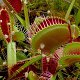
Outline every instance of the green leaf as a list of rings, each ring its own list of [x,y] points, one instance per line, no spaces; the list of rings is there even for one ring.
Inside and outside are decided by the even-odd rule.
[[[80,69],[80,63],[78,62],[74,64],[76,65],[76,67]]]
[[[26,59],[26,55],[21,51],[17,51],[16,58],[17,56],[17,61],[21,60]]]
[[[25,28],[26,25],[25,20],[24,20],[17,14],[14,15],[17,17],[17,18]]]
[[[14,25],[14,15],[10,12],[9,11],[10,15],[10,32],[12,32]],[[10,35],[10,41],[12,41],[12,35]]]
[[[75,18],[75,22],[77,26],[80,22],[80,9],[79,9],[77,14]]]
[[[32,71],[30,71],[28,75],[28,79],[31,80],[38,80],[38,76]]]
[[[1,77],[0,75],[0,80],[4,80],[2,75]]]
[[[0,65],[4,64],[3,63],[3,61],[0,56]]]
[[[56,75],[52,75],[50,79],[51,80],[56,80]]]
[[[23,41],[24,41],[25,37],[24,33],[22,32],[15,32],[15,34],[13,36],[13,40],[18,42]]]
[[[64,80],[64,77],[61,71],[59,71],[58,74],[60,80]]]
[[[69,17],[71,11],[74,5],[75,1],[76,0],[72,0],[72,1],[69,7],[65,16],[65,20],[67,21]]]
[[[4,38],[1,28],[0,30],[0,39],[3,40]]]
[[[28,29],[30,25],[28,13],[27,3],[26,5],[27,1],[25,0],[24,1],[24,9],[25,21],[26,25],[25,28]]]
[[[15,63],[16,65],[16,47],[15,42],[11,42],[7,44],[7,58],[8,66],[9,68],[13,66]]]
[[[15,32],[19,32],[18,28],[15,26],[13,26],[14,33]]]

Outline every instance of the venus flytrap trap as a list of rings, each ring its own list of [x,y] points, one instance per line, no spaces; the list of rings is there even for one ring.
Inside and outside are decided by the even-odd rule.
[[[4,2],[7,6],[13,15],[14,17],[14,14],[21,23],[25,28],[26,25],[25,21],[17,14],[22,10],[22,4],[21,0],[16,1],[4,0],[3,0]],[[17,5],[15,5],[16,3]],[[15,7],[17,6],[17,8]],[[15,3],[14,4],[14,2],[15,2]],[[23,2],[23,4],[24,4],[24,3]]]
[[[14,0],[16,1],[10,0],[3,0],[4,2],[8,7],[11,12],[13,9],[13,12],[18,13],[21,11],[22,7],[22,5],[21,0],[16,0],[18,1]],[[16,4],[16,5],[15,6],[15,4]]]
[[[3,34],[5,37],[4,38],[6,40],[7,43],[7,64],[8,64],[8,73],[10,77],[10,70],[13,65],[16,64],[16,48],[15,48],[15,43],[14,42],[12,42],[12,35],[11,35],[12,30],[11,27],[13,24],[12,24],[12,21],[11,21],[12,19],[9,16],[10,16],[8,13],[5,9],[3,9],[1,10],[1,15],[0,16],[1,16],[1,20],[3,21],[1,22],[1,27]],[[11,22],[11,24],[9,24]],[[13,58],[12,58],[13,55]],[[12,25],[11,25],[12,24]]]
[[[34,51],[35,51],[39,48],[45,53],[50,53],[51,49],[53,52],[55,49],[63,44],[64,44],[69,41],[70,41],[71,37],[70,34],[69,27],[68,23],[64,20],[59,18],[54,17],[52,18],[48,18],[44,20],[43,19],[43,23],[42,21],[39,25],[36,26],[38,27],[33,26],[32,25],[32,29],[34,27],[34,30],[31,29],[30,31],[32,36],[32,43],[31,44]],[[44,44],[45,46],[45,47],[41,49],[41,46],[39,45]],[[60,36],[60,38],[55,36],[55,34],[58,36]],[[58,32],[62,33],[60,34],[56,33]],[[62,37],[62,39],[60,35],[64,35]],[[49,38],[51,40],[49,43]],[[54,37],[53,39],[51,38]]]
[[[8,12],[4,9],[2,9],[0,10],[1,12],[0,17],[1,21],[0,25],[1,23],[1,28],[4,36],[4,40],[5,39],[7,43],[10,42],[10,29],[9,31],[10,27],[9,29],[10,25],[7,24],[10,22]],[[4,28],[5,28],[5,29],[4,30]]]
[[[64,49],[63,51],[63,55],[60,60],[60,64],[64,65],[62,66],[67,66],[72,64],[73,63],[80,61],[80,43],[78,42],[73,42],[68,44],[67,44]]]

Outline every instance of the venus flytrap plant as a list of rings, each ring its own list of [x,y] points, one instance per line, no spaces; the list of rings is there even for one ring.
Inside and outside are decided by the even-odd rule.
[[[55,80],[56,76],[56,72],[58,65],[58,60],[49,54],[54,53],[55,50],[63,45],[65,46],[66,43],[70,42],[74,31],[74,34],[77,38],[78,36],[79,35],[75,35],[74,27],[73,29],[69,26],[71,25],[67,23],[68,18],[70,14],[72,8],[75,1],[76,0],[73,0],[66,14],[65,19],[65,20],[58,17],[50,17],[46,18],[37,25],[35,23],[35,25],[30,27],[30,30],[29,27],[30,26],[28,14],[27,1],[25,0],[23,0],[23,5],[25,20],[22,19],[17,13],[21,11],[21,6],[22,6],[20,0],[12,0],[12,1],[10,0],[4,0],[4,1],[7,5],[9,7],[10,13],[10,25],[8,24],[10,27],[10,41],[6,41],[8,42],[7,47],[7,54],[8,66],[9,70],[8,68],[9,77],[8,80],[13,80],[19,76],[19,74],[23,74],[22,75],[26,72],[27,74],[28,70],[24,71],[25,69],[26,68],[32,65],[37,61],[41,60],[42,58],[42,73],[40,73],[40,78],[41,76],[43,80],[45,78],[51,80]],[[27,62],[22,61],[21,64],[23,65],[16,64],[16,46],[15,42],[13,42],[12,32],[14,25],[14,15],[15,15],[24,27],[28,30],[29,30],[29,34],[32,35],[27,37],[31,38],[32,42],[30,43],[31,47],[31,49],[26,47],[27,50],[28,48],[28,51],[32,52],[32,56],[35,55],[35,57],[31,57],[31,59],[26,61]],[[79,48],[80,46],[77,48],[73,49],[72,50],[75,50],[71,53],[69,53],[71,50],[71,49],[65,50],[67,52],[64,56],[61,56],[62,60],[59,62],[63,65],[67,65],[68,61],[69,61],[73,60],[72,63],[75,62],[74,59],[78,58],[79,58],[79,55],[72,57],[74,53],[74,51],[78,53],[77,54],[80,54],[79,52],[78,52],[76,50],[78,49],[78,51],[80,50]],[[34,73],[30,71],[29,74],[29,79],[32,80],[33,80],[34,77],[34,80],[35,80],[35,76],[33,75]],[[20,3],[19,5],[17,4],[17,6],[15,5],[13,1],[16,1],[15,3]],[[65,56],[70,56],[67,61],[66,60]],[[40,55],[36,53],[39,49],[40,51]],[[61,80],[64,80],[63,77],[64,76],[59,76],[63,79]],[[64,64],[62,64],[62,62],[67,62]],[[45,55],[45,57],[43,58],[43,55]],[[70,59],[70,57],[73,58],[73,59]],[[75,60],[77,61],[80,61],[80,59],[79,60]],[[15,8],[18,7],[18,9]],[[74,48],[74,46],[71,47]],[[68,53],[68,55],[66,55],[67,53]],[[62,74],[60,73],[59,73],[60,75]],[[20,78],[22,77],[21,75]],[[47,59],[43,59],[45,58]],[[11,72],[12,70],[12,74]],[[41,54],[42,53],[44,54]]]
[[[12,10],[16,13],[19,13],[21,11],[22,7],[22,5],[21,0],[3,0],[4,2],[8,7],[11,12]],[[15,6],[15,4],[16,4],[16,5]]]
[[[41,60],[42,59],[42,55],[37,55],[39,56],[32,57],[30,61],[24,63],[26,64],[23,65],[10,76],[8,80],[11,80],[18,74],[27,67],[32,64],[36,62],[37,61]]]
[[[6,43],[10,42],[10,32],[9,28],[10,30],[9,26],[10,27],[9,23],[10,21],[8,13],[5,9],[1,9],[0,11],[1,15],[0,13],[0,18],[1,22],[0,23],[3,34],[4,38],[6,42]]]
[[[12,11],[13,10],[11,6],[7,0],[3,0],[4,3],[6,4],[10,11]]]
[[[9,10],[8,10],[9,11],[9,14],[7,13],[7,15],[9,15],[9,18],[10,18],[10,22],[8,22],[6,26],[10,26],[10,27],[8,31],[11,33],[9,35],[10,36],[10,40],[9,39],[7,39],[7,37],[6,37],[7,40],[8,40],[8,43],[7,43],[7,63],[8,63],[8,75],[10,76],[11,74],[10,74],[10,71],[13,65],[16,64],[16,45],[15,42],[12,42],[12,31],[13,31],[13,27],[14,27],[14,15],[13,15],[13,11],[15,12],[15,10],[13,10],[13,9],[7,0],[4,0],[5,3],[6,3],[6,5],[9,7]],[[5,29],[3,29],[3,32],[5,31]],[[13,7],[14,5],[12,5]],[[5,24],[6,24],[4,21]],[[17,11],[19,11],[17,10]],[[3,18],[2,19],[3,20]],[[3,27],[3,25],[2,26]],[[12,4],[12,3],[11,4]],[[15,7],[14,8],[15,8]],[[8,8],[7,8],[8,9]],[[13,11],[12,10],[13,10]],[[7,18],[6,18],[7,19]],[[5,20],[6,21],[6,20]],[[7,30],[6,31],[7,31]]]
[[[14,14],[24,27],[26,26],[25,20],[24,20],[17,14],[21,11],[22,7],[22,4],[20,0],[16,1],[15,0],[15,4],[17,4],[18,4],[16,9],[16,5],[15,6],[13,1],[12,2],[9,0],[3,0],[4,2],[7,6],[11,12],[13,14]],[[18,3],[19,1],[19,4]]]
[[[2,29],[3,34],[5,36],[4,38],[6,39],[6,42],[7,42],[7,63],[8,63],[8,73],[10,77],[10,72],[9,72],[14,63],[15,64],[16,63],[16,48],[15,48],[15,43],[12,42],[12,35],[11,35],[11,32],[12,32],[12,27],[13,27],[13,19],[11,15],[9,15],[9,13],[4,9],[1,10],[1,15],[0,15],[1,16],[2,23],[1,23],[1,29]],[[6,35],[6,36],[5,35]],[[13,57],[12,57],[13,56]]]

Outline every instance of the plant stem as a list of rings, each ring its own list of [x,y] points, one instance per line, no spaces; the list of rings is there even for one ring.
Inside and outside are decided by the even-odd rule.
[[[75,0],[72,0],[72,1],[69,7],[65,16],[65,20],[67,21],[69,17],[71,11],[75,2]]]
[[[29,21],[28,11],[27,4],[27,0],[24,0],[24,11],[25,19],[26,29],[29,29],[30,24]]]
[[[12,33],[14,25],[14,15],[10,12],[9,11],[10,15],[10,34],[11,32],[10,36],[10,40],[12,43]]]

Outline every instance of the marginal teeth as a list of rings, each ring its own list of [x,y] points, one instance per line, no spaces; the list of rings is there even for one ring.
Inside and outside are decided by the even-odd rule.
[[[35,21],[34,23],[35,27],[38,28],[37,24],[36,23]]]
[[[60,17],[58,17],[58,22],[60,25]]]
[[[40,24],[41,31],[43,29],[42,25]]]
[[[53,16],[49,17],[46,17],[43,15],[44,18],[42,22],[40,23],[41,22],[37,23],[34,21],[33,25],[32,23],[30,29],[31,36],[35,35],[36,33],[44,29],[45,28],[51,26],[49,25],[53,25],[64,24],[65,22],[66,21],[58,17],[51,17]],[[36,16],[36,18],[37,18],[37,17]]]
[[[49,27],[47,20],[46,18],[47,27],[48,25]]]
[[[34,30],[32,30],[31,26],[30,29],[31,34],[35,34]]]
[[[58,24],[56,22],[56,16],[54,19],[54,24]]]
[[[47,19],[44,20],[46,24],[46,28],[48,25],[48,24],[46,20]]]
[[[54,25],[54,18],[52,18],[52,22]]]
[[[49,24],[50,26],[51,24],[51,23],[47,18],[47,20]]]
[[[44,21],[43,23],[44,28],[45,26]]]
[[[61,19],[61,24],[63,24],[63,23]]]
[[[33,28],[34,33],[36,33],[36,28],[34,26],[36,25],[32,25],[32,30]]]

